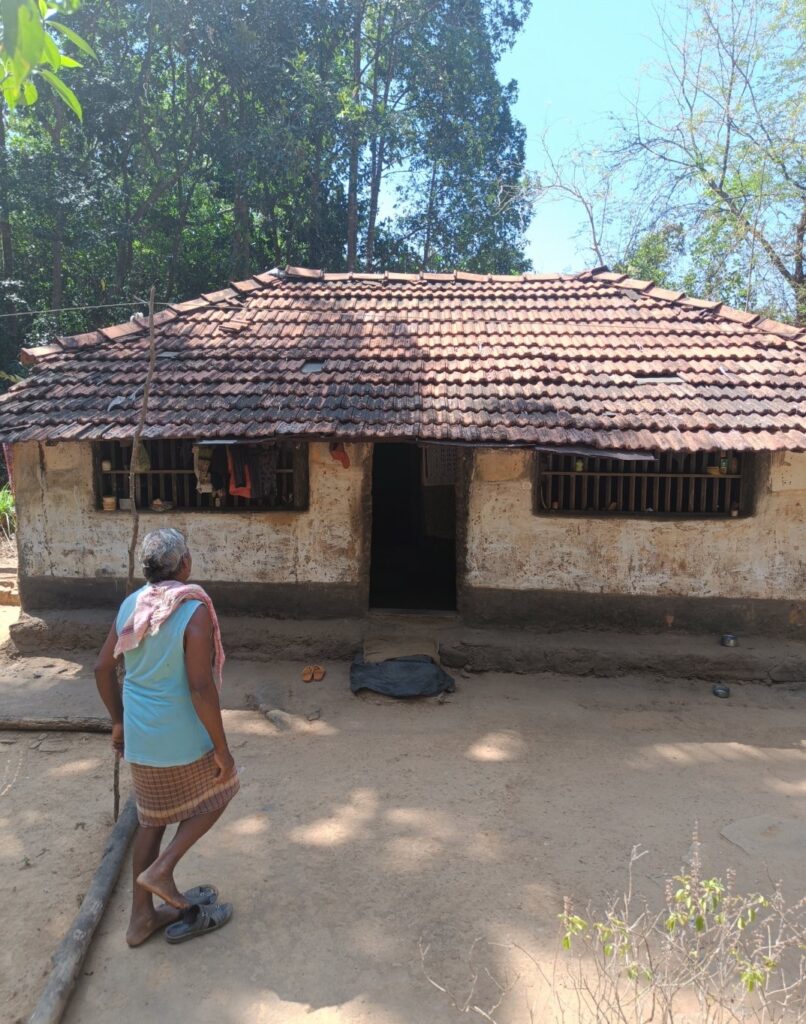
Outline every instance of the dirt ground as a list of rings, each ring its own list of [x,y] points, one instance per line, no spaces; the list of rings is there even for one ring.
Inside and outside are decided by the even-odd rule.
[[[235,905],[235,918],[224,931],[184,946],[169,947],[158,937],[133,952],[123,942],[130,882],[126,873],[103,920],[66,1019],[68,1024],[183,1019],[212,1024],[320,1021],[330,1024],[426,1024],[466,1020],[424,977],[419,944],[428,945],[428,973],[453,989],[467,989],[467,954],[477,937],[476,965],[515,984],[495,1016],[503,1024],[527,1024],[530,999],[540,1007],[547,996],[514,942],[550,964],[556,952],[562,896],[572,895],[579,907],[622,887],[631,846],[638,842],[650,851],[638,864],[638,885],[655,903],[662,901],[664,878],[678,869],[698,820],[706,869],[717,874],[734,865],[742,888],[765,887],[780,877],[790,897],[806,891],[806,750],[803,688],[735,684],[729,701],[713,698],[709,685],[635,678],[614,680],[487,674],[458,679],[458,692],[447,701],[396,702],[350,695],[346,664],[331,664],[324,683],[303,685],[298,665],[230,662],[225,693],[237,708],[250,692],[311,722],[303,732],[280,732],[255,711],[227,710],[226,724],[242,778],[242,790],[216,829],[181,864],[180,885],[212,880]],[[17,922],[16,940],[0,953],[0,1003],[9,1022],[24,1019],[36,998],[48,960],[93,872],[109,826],[111,765],[105,738],[54,737],[37,746],[37,736],[15,733],[0,748],[0,866],[4,880],[4,919]],[[88,659],[30,659],[1,666],[0,701],[19,707],[26,678],[38,712],[57,714],[90,701]],[[475,1002],[492,1005],[495,986],[483,975]]]
[[[112,824],[111,757],[107,738],[97,736],[0,732],[0,871],[6,920],[14,923],[13,941],[9,933],[0,945],[0,1019],[5,1023],[26,1019],[44,982],[50,955],[66,931],[89,884]]]
[[[17,557],[17,551],[15,542],[0,532],[0,565],[16,565]]]
[[[0,646],[8,639],[8,634],[9,626],[18,619],[20,612],[19,606],[8,606],[0,605]],[[0,659],[0,665],[2,665],[2,659]]]

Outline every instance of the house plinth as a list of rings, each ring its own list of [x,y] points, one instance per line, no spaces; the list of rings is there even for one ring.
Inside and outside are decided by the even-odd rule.
[[[373,608],[456,612],[465,624],[516,626],[543,632],[579,628],[805,636],[806,626],[806,330],[599,269],[569,275],[332,274],[289,266],[164,309],[155,318],[155,368],[141,442],[132,447],[149,359],[149,330],[142,317],[23,351],[31,376],[0,396],[0,440],[11,446],[17,504],[21,602],[26,611],[114,607],[125,594],[132,502],[141,512],[140,532],[167,524],[185,533],[194,558],[193,577],[208,589],[223,614],[309,619],[361,617]]]

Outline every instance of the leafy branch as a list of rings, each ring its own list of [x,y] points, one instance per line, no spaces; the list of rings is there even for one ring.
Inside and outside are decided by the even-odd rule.
[[[80,5],[80,0],[0,0],[0,90],[7,106],[13,110],[21,103],[28,106],[34,104],[38,97],[38,90],[34,80],[36,76],[47,82],[54,92],[73,112],[80,121],[83,116],[82,107],[76,95],[60,76],[61,70],[81,67],[80,62],[64,52],[62,46],[68,41],[85,55],[94,58],[95,54],[91,46],[78,34],[56,18],[74,10]]]

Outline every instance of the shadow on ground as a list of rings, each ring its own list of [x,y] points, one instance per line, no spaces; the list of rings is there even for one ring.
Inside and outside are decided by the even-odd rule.
[[[297,666],[233,665],[241,690],[264,688],[291,713],[320,715],[307,732],[279,733],[256,713],[231,711],[226,720],[244,787],[217,829],[186,859],[179,881],[185,885],[213,880],[237,908],[232,925],[211,937],[174,948],[157,939],[131,953],[123,944],[129,881],[123,881],[107,913],[66,1020],[71,1024],[194,1019],[202,1024],[325,1021],[341,1024],[422,1024],[466,1020],[423,975],[419,944],[426,943],[431,976],[462,993],[470,980],[465,956],[478,937],[477,962],[498,978],[513,981],[527,966],[510,944],[519,943],[549,964],[556,948],[557,920],[564,893],[581,904],[622,886],[631,846],[639,842],[651,851],[640,863],[639,885],[653,901],[662,900],[664,876],[677,870],[698,819],[707,871],[737,867],[739,886],[756,887],[780,876],[791,894],[802,891],[806,880],[798,850],[762,835],[752,856],[720,835],[723,828],[762,814],[801,830],[806,820],[804,778],[803,693],[757,686],[736,687],[730,701],[716,700],[705,685],[626,679],[615,681],[486,675],[462,681],[451,702],[398,703],[348,694],[346,665],[332,666],[323,684],[299,683]],[[526,1024],[534,977],[526,971],[503,1002],[496,1019],[509,1024]],[[496,988],[485,974],[476,993],[479,1006],[494,1002]]]

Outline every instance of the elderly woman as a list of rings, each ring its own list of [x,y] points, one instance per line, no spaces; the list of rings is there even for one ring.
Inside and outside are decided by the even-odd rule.
[[[193,563],[182,534],[174,529],[159,529],[146,534],[140,551],[146,585],[124,600],[95,665],[98,691],[113,721],[112,747],[130,763],[139,823],[133,846],[133,893],[131,917],[126,937],[129,946],[137,946],[163,927],[169,942],[178,942],[215,930],[231,919],[232,905],[217,903],[217,891],[210,885],[200,885],[182,894],[173,879],[178,861],[216,822],[240,786],[223,727],[218,694],[224,658],[217,619],[210,599],[202,588],[187,583]],[[160,848],[166,825],[178,822],[176,833],[161,853]],[[125,668],[122,695],[117,676],[117,659],[124,656]],[[154,894],[165,902],[155,908]]]

